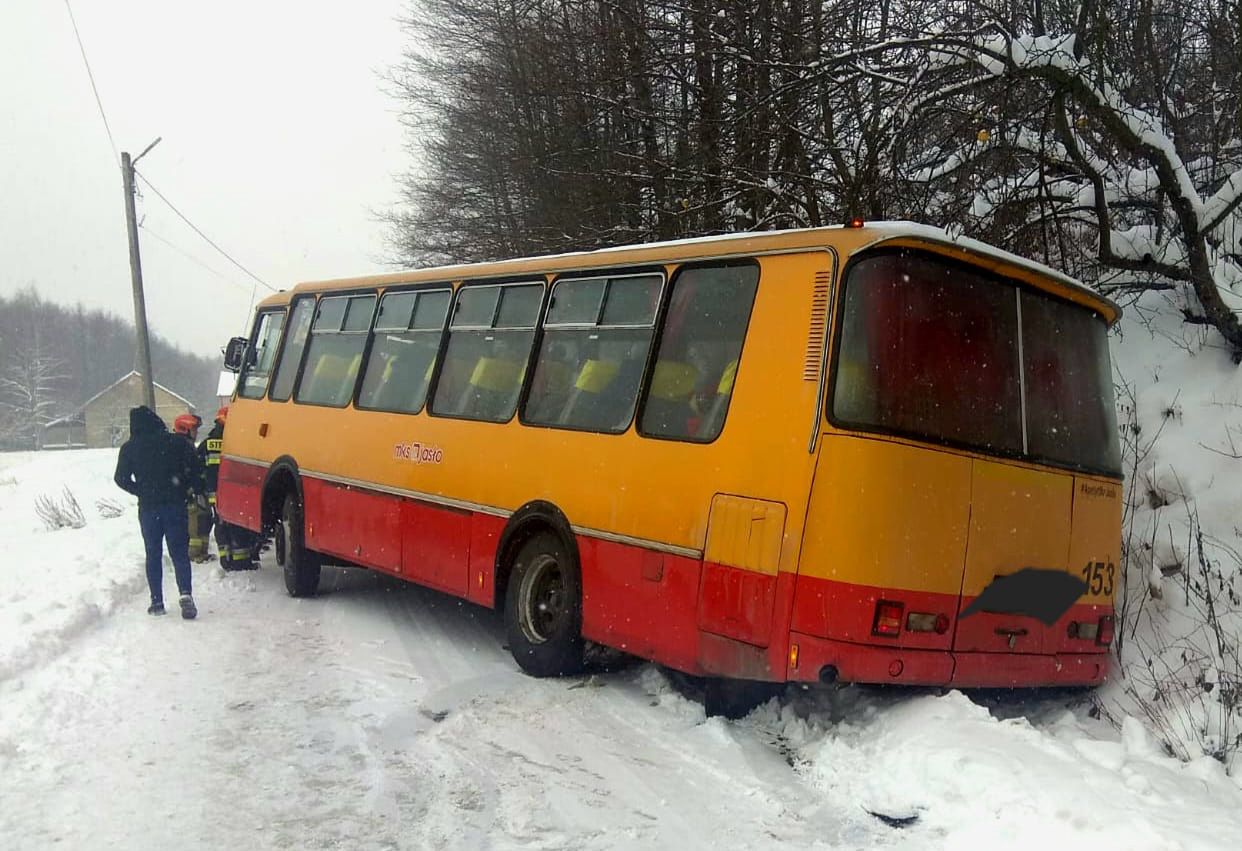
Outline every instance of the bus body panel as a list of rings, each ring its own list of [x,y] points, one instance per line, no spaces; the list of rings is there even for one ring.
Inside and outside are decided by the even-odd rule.
[[[583,580],[583,635],[588,639],[691,673],[698,672],[698,633],[695,616],[700,580],[700,560],[583,535],[577,535]]]
[[[467,594],[474,515],[470,512],[426,504],[415,500],[405,499],[401,503],[400,527],[401,543],[400,569],[405,578],[462,596]]]
[[[1068,567],[1073,476],[1066,473],[1027,469],[1003,463],[977,459],[972,462],[972,485],[970,535],[962,587],[962,611],[998,577],[1013,574],[1027,567],[1065,572]],[[1045,653],[1051,628],[1032,616],[978,611],[963,619],[959,610],[952,647],[959,651]]]
[[[392,497],[353,486],[337,484],[306,476],[303,481],[303,497],[305,518],[305,545],[311,549],[390,573],[400,573],[402,566],[402,514],[400,502]]]
[[[771,637],[777,594],[777,579],[787,514],[784,504],[717,493],[713,498],[703,562],[703,576],[699,602],[698,624],[701,629],[761,647],[767,647]]]
[[[852,436],[829,431],[823,437],[805,532],[792,629],[796,631],[845,642],[871,643],[874,616],[878,600],[902,601],[908,610],[955,616],[967,546],[970,513],[971,459],[879,438]],[[949,649],[950,634],[903,632],[894,642],[903,647]]]
[[[268,470],[268,463],[262,462],[247,463],[234,458],[222,457],[218,475],[217,496],[217,511],[222,520],[258,532],[261,527],[261,502],[264,479]]]

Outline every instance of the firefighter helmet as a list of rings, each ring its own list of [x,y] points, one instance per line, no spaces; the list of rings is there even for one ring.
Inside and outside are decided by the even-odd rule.
[[[185,413],[176,417],[174,421],[174,431],[179,434],[190,435],[197,429],[201,420],[193,414]]]

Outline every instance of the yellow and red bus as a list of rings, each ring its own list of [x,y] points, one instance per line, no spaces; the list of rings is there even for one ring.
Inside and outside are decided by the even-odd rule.
[[[522,669],[542,677],[577,670],[588,640],[695,675],[767,682],[826,681],[982,686],[1093,685],[1105,678],[1120,549],[1121,467],[1106,333],[1120,308],[1064,275],[994,248],[911,223],[859,223],[844,227],[735,235],[302,284],[260,303],[250,338],[230,343],[230,362],[241,370],[227,425],[219,480],[219,512],[229,522],[274,535],[290,594],[313,595],[324,562],[378,570],[503,611],[511,650]]]

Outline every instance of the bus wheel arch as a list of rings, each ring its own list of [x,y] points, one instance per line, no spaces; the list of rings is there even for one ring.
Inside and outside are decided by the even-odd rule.
[[[260,535],[265,539],[274,540],[277,562],[283,568],[287,555],[287,540],[283,526],[283,517],[286,497],[291,494],[302,504],[301,479],[296,462],[288,456],[282,456],[273,463],[265,477],[261,499]]]
[[[568,521],[560,510],[550,503],[535,502],[526,504],[513,515],[502,536],[496,563],[496,604],[503,612],[509,648],[521,668],[533,676],[544,677],[575,673],[582,669],[584,642],[582,638],[582,576],[577,545]]]
[[[501,535],[494,563],[494,580],[495,594],[493,604],[495,610],[503,612],[509,579],[517,554],[528,539],[544,531],[558,535],[562,540],[576,569],[580,572],[580,561],[575,537],[567,517],[555,504],[540,499],[525,504],[511,515]]]

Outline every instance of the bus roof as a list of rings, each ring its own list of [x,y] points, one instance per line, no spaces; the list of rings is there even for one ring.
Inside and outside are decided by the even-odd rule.
[[[921,247],[984,266],[1005,275],[1022,279],[1031,285],[1086,306],[1100,313],[1110,325],[1122,314],[1118,304],[1055,269],[967,237],[937,227],[904,221],[864,223],[861,227],[844,226],[728,234],[470,264],[461,264],[405,270],[386,274],[305,282],[262,300],[260,307],[287,303],[292,295],[425,282],[441,282],[613,268],[623,266],[784,253],[822,248],[835,248],[843,257],[882,245]]]

